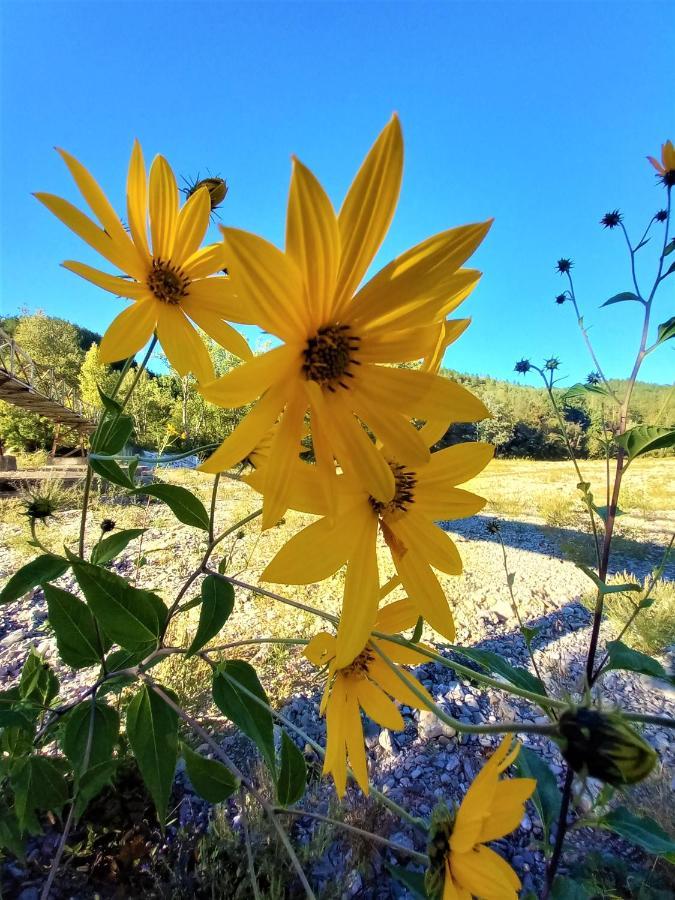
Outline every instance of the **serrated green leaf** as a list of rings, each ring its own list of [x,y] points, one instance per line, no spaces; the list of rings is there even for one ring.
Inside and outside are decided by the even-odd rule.
[[[671,678],[661,663],[646,654],[631,648],[621,641],[615,640],[607,643],[608,662],[604,670],[617,669],[631,671],[664,680],[675,684],[675,679]]]
[[[527,670],[521,667],[511,665],[500,655],[487,651],[461,647],[456,651],[478,663],[483,669],[500,675],[508,682],[523,689],[542,695],[546,695],[546,688],[542,681]]]
[[[91,563],[97,565],[103,565],[109,562],[116,556],[124,550],[132,540],[142,535],[148,529],[142,528],[134,528],[119,531],[100,541],[94,548],[91,555]]]
[[[121,452],[127,443],[133,431],[133,418],[128,415],[119,415],[117,418],[104,422],[99,431],[94,437],[92,444],[92,451],[97,454],[102,454],[112,456]]]
[[[171,510],[177,519],[184,524],[207,531],[209,527],[209,518],[206,510],[201,501],[188,490],[180,486],[160,483],[135,488],[135,493],[153,496],[165,503]]]
[[[69,793],[67,783],[64,776],[66,768],[62,760],[51,757],[33,755],[22,760],[13,767],[11,774],[11,783],[15,801],[14,807],[20,829],[34,832],[39,830],[39,823],[35,814],[35,810],[52,810],[58,813],[69,799]]]
[[[72,565],[75,576],[93,614],[108,636],[125,649],[133,651],[156,646],[169,612],[160,599],[146,591],[135,589],[123,578],[107,570],[74,558]]]
[[[675,337],[675,317],[672,317],[658,326],[656,344],[660,344],[674,337]]]
[[[220,762],[208,759],[202,756],[183,743],[182,749],[188,776],[193,787],[198,794],[210,803],[218,803],[222,802],[234,793],[239,785],[238,779]]]
[[[78,820],[86,809],[90,801],[100,793],[104,787],[110,784],[120,761],[116,759],[111,759],[88,768],[78,779],[77,792],[75,800],[75,815]]]
[[[56,637],[57,647],[62,660],[67,665],[75,669],[94,665],[100,662],[102,653],[107,652],[111,645],[110,640],[101,635],[102,645],[99,640],[94,619],[90,610],[84,602],[71,593],[46,583],[44,590],[48,608],[48,619]]]
[[[86,769],[109,761],[112,757],[113,749],[119,733],[119,717],[116,710],[99,700],[92,704],[92,700],[85,700],[69,712],[61,738],[61,746],[64,753],[71,763],[76,774],[81,776]],[[92,735],[88,763],[84,765],[90,729],[92,729]]]
[[[623,435],[615,437],[615,442],[627,452],[629,461],[645,453],[655,450],[669,448],[675,446],[675,429],[657,426],[639,425],[626,431]]]
[[[601,305],[601,308],[610,305],[622,302],[636,301],[641,303],[643,302],[639,296],[632,292],[621,292],[610,298]]]
[[[93,471],[106,480],[118,486],[131,490],[135,489],[135,485],[131,478],[118,464],[114,459],[97,458],[90,454],[89,463]]]
[[[22,699],[46,707],[58,693],[59,687],[59,682],[51,667],[32,647],[23,666],[19,686],[19,691]]]
[[[126,720],[127,736],[142,776],[155,805],[160,823],[164,823],[176,765],[178,750],[178,718],[176,712],[170,707],[147,685],[143,685],[129,703]],[[161,688],[168,694],[175,698],[169,690]]]
[[[242,691],[241,687],[268,704],[269,702],[255,671],[251,665],[243,661],[235,660],[222,663],[214,670],[213,685],[213,699],[223,714],[255,742],[273,775],[277,775],[273,733],[273,720],[270,712],[258,704]]]
[[[544,843],[547,847],[551,824],[557,822],[561,807],[562,797],[555,776],[546,762],[535,752],[526,747],[521,747],[520,753],[516,762],[516,768],[521,776],[535,779],[538,784],[531,798],[539,815],[542,824],[544,835]]]
[[[201,606],[199,622],[195,636],[186,655],[189,657],[197,652],[220,631],[232,612],[234,603],[234,591],[232,585],[209,574],[202,582],[201,589]]]
[[[0,604],[10,602],[18,599],[37,586],[60,577],[65,573],[69,566],[68,561],[58,556],[50,554],[45,554],[34,559],[16,572],[7,582],[0,593]]]
[[[302,753],[286,733],[282,731],[279,771],[277,781],[277,795],[279,803],[284,806],[289,806],[299,801],[305,793],[307,774],[307,767]]]
[[[601,827],[612,831],[654,855],[662,857],[675,864],[675,841],[651,818],[637,816],[624,807],[620,806],[598,820],[597,824]]]

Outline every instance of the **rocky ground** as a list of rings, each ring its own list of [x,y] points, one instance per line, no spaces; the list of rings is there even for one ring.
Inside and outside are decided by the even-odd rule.
[[[590,589],[587,577],[561,551],[578,552],[579,535],[572,529],[551,529],[522,516],[500,518],[509,571],[515,573],[514,589],[521,616],[528,625],[540,629],[534,642],[536,662],[551,693],[574,696],[580,686],[591,615],[578,599]],[[458,802],[497,739],[487,736],[460,736],[429,714],[403,708],[406,731],[394,734],[365,723],[372,783],[415,815],[427,818],[438,801]],[[494,651],[513,664],[533,668],[509,598],[500,542],[484,528],[489,517],[479,516],[469,521],[444,525],[463,553],[465,574],[443,580],[456,608],[457,643]],[[334,834],[325,839],[319,823],[307,817],[296,819],[291,830],[298,845],[307,847],[307,870],[319,897],[404,897],[406,891],[388,873],[387,866],[406,863],[389,851],[369,851]],[[268,647],[241,655],[252,662],[282,713],[314,740],[325,743],[324,724],[318,714],[320,686],[310,665],[295,651],[278,652]],[[415,672],[438,702],[453,718],[477,724],[505,719],[544,721],[542,710],[498,690],[485,689],[439,665],[427,664]],[[44,599],[38,590],[32,597],[6,606],[0,628],[0,684],[4,690],[16,681],[31,645],[56,664],[55,642],[48,629]],[[190,530],[152,516],[144,542],[144,587],[157,588],[169,599],[190,570],[190,563],[200,550],[200,537]],[[310,617],[240,590],[235,612],[218,642],[256,636],[311,636],[317,628]],[[667,685],[639,676],[609,673],[600,687],[606,704],[647,713],[675,715],[675,697]],[[496,846],[522,877],[524,888],[538,896],[545,863],[540,822],[531,806],[519,830]],[[168,848],[186,834],[206,833],[211,812],[191,791],[183,773],[179,773],[174,794],[174,816],[164,838],[155,833],[160,855],[175,859]],[[349,788],[344,820],[386,835],[399,844],[424,851],[423,836],[364,799],[357,790]],[[10,862],[5,869],[4,896],[38,900],[40,885],[36,872],[52,855],[58,829],[55,824],[45,839],[32,841],[28,863]],[[254,583],[282,533],[261,544],[254,529],[222,549],[231,555],[229,570]],[[665,535],[659,532],[640,542],[634,535],[624,540],[615,567],[643,576],[658,562]],[[244,765],[251,767],[254,755],[245,739],[229,733],[227,724],[204,705],[210,731]],[[661,755],[660,779],[668,784],[675,765],[675,749],[666,730],[648,726],[644,734]],[[337,576],[320,586],[292,590],[291,595],[333,611],[337,605],[341,585]],[[0,552],[0,584],[15,570],[26,551],[18,538],[20,524],[10,525],[5,553]],[[315,776],[305,801],[309,810],[335,815],[331,785]],[[522,742],[543,754],[560,780],[563,769],[558,751],[547,739],[525,735]],[[247,511],[251,500],[239,486],[219,507],[224,517]],[[91,672],[60,672],[64,696],[75,696],[90,680]],[[236,835],[242,827],[239,807],[231,800],[218,813]],[[624,857],[640,861],[636,850],[593,832],[593,847],[617,846]],[[185,674],[167,667],[164,681],[187,691]],[[135,556],[130,551],[115,565],[126,574],[133,574]],[[587,851],[591,833],[581,829],[570,841]],[[71,882],[65,892],[53,896],[93,897],[88,888],[74,893]],[[594,785],[576,799],[581,808],[589,808]],[[119,512],[134,522],[149,514],[146,509]],[[74,515],[60,522],[63,534],[76,527]],[[602,641],[617,637],[613,628],[605,627]],[[155,896],[183,896],[178,889]],[[68,575],[59,583],[72,588]]]

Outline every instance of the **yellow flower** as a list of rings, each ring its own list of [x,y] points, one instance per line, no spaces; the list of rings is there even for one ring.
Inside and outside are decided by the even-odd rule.
[[[346,791],[347,760],[360,787],[367,796],[369,790],[366,757],[360,710],[381,726],[393,730],[403,730],[404,722],[391,697],[406,705],[417,708],[425,708],[424,703],[406,686],[380,657],[374,648],[379,647],[395,664],[414,665],[425,662],[426,658],[412,649],[388,641],[378,640],[371,636],[350,665],[339,668],[336,661],[336,637],[323,632],[316,635],[305,648],[305,656],[316,666],[328,666],[328,676],[319,711],[326,716],[327,738],[323,774],[332,774],[338,795],[342,797]],[[378,630],[393,634],[414,626],[418,614],[407,600],[399,600],[381,609],[376,624]],[[405,676],[432,702],[425,688],[410,673]]]
[[[524,814],[524,804],[536,789],[536,781],[528,778],[503,779],[499,777],[515,760],[520,750],[520,744],[507,736],[482,768],[469,788],[458,810],[447,847],[444,868],[443,900],[469,900],[474,896],[486,900],[517,900],[521,883],[515,872],[505,860],[484,844],[503,837],[519,826]]]
[[[208,351],[190,319],[213,339],[239,357],[247,359],[253,356],[244,338],[226,322],[228,298],[227,277],[207,278],[224,267],[224,258],[221,244],[199,248],[208,227],[211,208],[208,187],[199,188],[179,210],[179,191],[171,168],[162,156],[157,156],[151,166],[148,185],[141,147],[136,140],[131,156],[127,184],[128,233],[98,184],[84,166],[64,150],[59,150],[81,193],[101,226],[67,201],[52,194],[40,193],[35,195],[47,208],[107,260],[130,277],[112,275],[78,262],[65,261],[65,267],[115,295],[131,299],[133,303],[115,318],[104,335],[99,352],[100,362],[107,363],[130,357],[141,349],[156,330],[160,343],[172,366],[183,376],[192,371],[199,381],[213,380],[214,372]],[[151,241],[148,240],[148,210]]]
[[[355,476],[379,502],[389,502],[395,493],[394,475],[362,426],[367,426],[396,458],[410,465],[427,463],[430,451],[409,420],[413,417],[423,420],[444,416],[447,421],[476,421],[488,415],[484,405],[460,385],[429,372],[408,370],[386,365],[423,358],[435,340],[439,324],[476,283],[480,273],[459,268],[481,242],[492,222],[456,228],[432,237],[401,255],[357,290],[389,227],[397,201],[402,173],[403,147],[399,122],[395,116],[379,136],[357,175],[337,216],[320,183],[300,161],[294,160],[288,208],[285,253],[254,234],[223,227],[229,269],[238,300],[233,321],[254,323],[281,339],[282,344],[200,389],[207,399],[222,406],[238,406],[260,398],[254,409],[201,468],[211,473],[227,469],[245,457],[281,416],[270,457],[263,527],[273,526],[288,508],[289,474],[306,411],[310,409],[312,437],[324,489],[329,493],[337,459],[343,470]]]
[[[410,468],[389,460],[385,453],[380,451],[395,480],[395,495],[388,504],[377,500],[352,479],[340,475],[336,480],[336,511],[304,528],[284,545],[262,574],[263,580],[288,584],[303,584],[322,581],[347,563],[342,614],[338,632],[337,665],[346,666],[354,659],[370,633],[377,613],[379,577],[377,554],[377,535],[380,530],[390,550],[394,565],[408,596],[419,614],[437,631],[450,640],[454,640],[454,622],[445,594],[431,567],[453,576],[462,573],[462,563],[456,546],[447,534],[435,524],[438,520],[462,518],[476,514],[484,505],[486,500],[455,486],[472,478],[487,465],[495,452],[492,446],[480,443],[463,443],[431,454],[428,462]],[[290,505],[307,512],[320,512],[309,486],[310,472],[298,488],[291,486]],[[261,473],[254,473],[246,479],[256,490],[268,490],[269,468],[265,467]],[[321,496],[316,484],[314,497]]]
[[[664,184],[671,186],[675,185],[675,147],[670,139],[661,146],[661,162],[649,155],[647,158],[659,174]]]

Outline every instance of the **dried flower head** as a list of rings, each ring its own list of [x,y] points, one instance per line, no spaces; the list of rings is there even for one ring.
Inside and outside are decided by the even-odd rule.
[[[586,379],[586,383],[589,385],[598,385],[601,381],[601,375],[597,372],[594,371],[589,373]]]
[[[530,362],[526,359],[522,359],[516,363],[514,369],[517,373],[521,374],[525,374],[530,371],[532,367]]]
[[[668,211],[665,209],[659,209],[654,216],[654,219],[658,222],[662,223],[666,221],[668,217]]]
[[[554,371],[559,368],[560,364],[560,360],[554,357],[545,360],[544,367],[550,371]]]
[[[492,535],[499,533],[501,529],[498,520],[492,519],[486,523],[485,528],[488,533]]]
[[[600,221],[600,223],[606,228],[612,229],[618,226],[622,221],[622,216],[618,209],[605,213]]]
[[[102,533],[108,533],[115,529],[116,525],[115,521],[108,518],[104,518],[100,524],[100,528]]]
[[[41,521],[46,524],[46,520],[53,517],[58,509],[63,506],[66,496],[62,482],[55,480],[50,480],[26,489],[22,501],[25,516],[34,522]]]
[[[561,305],[565,303],[568,298],[566,293],[561,293],[555,297],[555,300],[556,304]]]
[[[561,274],[568,274],[573,266],[573,262],[567,258],[561,258],[556,262],[556,267],[557,271]]]

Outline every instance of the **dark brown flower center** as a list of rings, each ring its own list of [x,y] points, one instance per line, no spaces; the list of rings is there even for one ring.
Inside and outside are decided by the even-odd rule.
[[[190,279],[179,267],[173,265],[168,261],[157,258],[152,260],[152,267],[148,275],[147,282],[149,288],[156,298],[163,302],[173,305],[178,305],[183,297],[187,296]]]
[[[399,510],[404,512],[414,501],[414,491],[417,481],[415,472],[407,470],[405,466],[390,461],[389,464],[394,476],[395,484],[395,493],[393,499],[386,504],[370,496],[369,501],[372,508],[379,516]]]
[[[375,659],[375,654],[367,647],[348,665],[340,670],[341,674],[347,677],[352,677],[363,678],[367,676],[369,667]]]
[[[302,369],[307,380],[312,380],[334,393],[338,386],[348,390],[349,385],[345,380],[355,377],[350,370],[351,366],[360,365],[359,361],[354,358],[359,346],[360,339],[351,333],[350,325],[334,324],[321,327],[315,336],[308,339],[303,355],[304,360]]]

